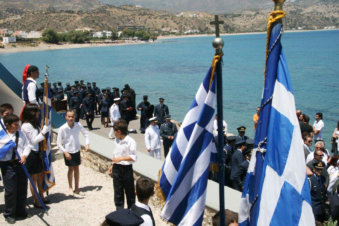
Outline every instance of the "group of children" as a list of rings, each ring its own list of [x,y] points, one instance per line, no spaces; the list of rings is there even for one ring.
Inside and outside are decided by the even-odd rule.
[[[0,108],[1,119],[0,144],[0,149],[11,140],[15,145],[0,158],[0,164],[5,192],[5,210],[4,215],[7,222],[13,225],[18,218],[26,218],[27,178],[21,164],[25,164],[33,181],[37,186],[44,203],[50,202],[42,196],[44,191],[42,187],[43,173],[43,166],[40,148],[40,143],[45,139],[46,133],[50,132],[50,126],[45,126],[40,130],[37,122],[39,117],[39,108],[33,104],[27,104],[23,110],[21,130],[19,124],[20,120],[19,117],[13,114],[13,107],[9,104],[3,104]],[[136,191],[139,202],[135,200],[135,190],[132,164],[136,161],[137,155],[136,142],[128,135],[127,124],[124,120],[118,120],[113,127],[115,137],[112,164],[108,172],[113,175],[114,198],[115,205],[117,209],[124,209],[124,196],[126,195],[128,208],[132,209],[142,217],[146,225],[154,225],[154,220],[151,214],[146,214],[144,212],[151,213],[150,209],[147,205],[148,201],[154,190],[154,184],[149,179],[143,178],[139,179],[136,187]],[[58,131],[57,144],[59,150],[63,152],[65,164],[68,168],[67,174],[69,189],[69,195],[77,194],[81,194],[79,187],[79,165],[81,164],[79,134],[82,133],[85,138],[85,150],[89,151],[89,135],[86,129],[79,123],[75,121],[76,113],[70,109],[65,115],[66,123],[60,127]],[[31,190],[34,201],[35,208],[42,208],[37,196],[34,191],[31,184]],[[16,156],[14,148],[18,151],[20,158]],[[73,176],[75,186],[73,191]]]

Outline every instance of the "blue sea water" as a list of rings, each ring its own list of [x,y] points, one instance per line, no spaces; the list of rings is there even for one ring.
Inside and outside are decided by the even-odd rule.
[[[46,64],[50,66],[49,72],[51,81],[71,82],[75,80],[96,81],[98,87],[117,87],[122,88],[127,82],[137,92],[137,102],[141,101],[143,95],[148,95],[151,104],[158,104],[158,97],[164,97],[173,119],[182,121],[202,80],[211,64],[214,53],[211,43],[214,37],[193,37],[191,38],[163,39],[149,44],[56,50],[2,54],[0,49],[0,62],[20,80],[23,69],[26,64],[33,64],[39,66],[42,75]],[[324,134],[329,149],[329,140],[339,118],[339,77],[339,30],[327,31],[284,33],[282,42],[290,73],[297,107],[310,116],[313,124],[315,112],[323,112],[325,125]],[[223,62],[223,102],[224,117],[228,124],[229,132],[235,133],[238,126],[243,125],[247,127],[247,133],[250,137],[254,136],[252,117],[260,102],[264,80],[264,69],[266,34],[248,34],[246,35],[231,35],[222,37],[225,43]]]

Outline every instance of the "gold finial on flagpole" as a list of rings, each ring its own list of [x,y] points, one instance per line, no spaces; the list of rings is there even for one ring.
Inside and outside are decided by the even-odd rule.
[[[285,1],[286,0],[273,0],[275,4],[275,6],[274,10],[283,10],[283,5]]]

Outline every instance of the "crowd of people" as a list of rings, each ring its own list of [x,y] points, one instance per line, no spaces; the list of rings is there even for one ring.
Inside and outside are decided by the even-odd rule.
[[[109,172],[113,176],[114,202],[117,210],[123,210],[126,196],[128,209],[131,209],[149,225],[154,225],[154,220],[147,202],[154,192],[154,183],[144,177],[141,182],[137,182],[135,187],[133,176],[133,164],[136,160],[137,153],[135,140],[129,134],[128,125],[131,119],[135,119],[138,111],[140,111],[140,132],[144,134],[146,149],[153,158],[161,159],[161,143],[163,143],[164,154],[166,158],[177,133],[177,125],[171,121],[168,105],[164,104],[164,98],[159,98],[159,104],[155,106],[148,101],[148,96],[143,96],[143,101],[136,105],[136,93],[127,83],[119,94],[119,88],[114,87],[112,92],[109,87],[102,89],[98,88],[95,82],[85,84],[81,81],[75,81],[73,85],[67,83],[64,89],[61,82],[53,83],[53,87],[48,84],[50,96],[56,102],[68,102],[65,116],[66,122],[59,128],[57,143],[59,150],[63,152],[65,164],[68,168],[67,177],[68,181],[69,195],[81,194],[79,187],[80,172],[78,167],[81,163],[79,135],[83,134],[86,143],[85,150],[89,150],[89,136],[87,130],[79,123],[79,119],[85,119],[89,130],[93,129],[92,125],[95,114],[100,115],[103,127],[113,126],[107,137],[114,139],[113,159]],[[44,197],[43,180],[43,166],[41,154],[41,143],[51,130],[51,125],[45,125],[41,130],[39,124],[44,82],[39,89],[36,84],[36,80],[39,76],[39,69],[35,66],[29,66],[27,73],[27,78],[23,85],[22,97],[25,104],[20,118],[13,114],[14,110],[11,104],[1,104],[0,109],[1,124],[0,136],[6,136],[15,143],[15,149],[19,152],[18,157],[13,148],[0,158],[0,164],[5,190],[5,210],[4,215],[8,223],[15,223],[15,219],[27,217],[26,207],[27,189],[27,178],[20,165],[24,164],[27,168],[34,185],[39,189],[36,195],[31,184],[30,188],[33,198],[33,204],[35,208],[42,208],[37,195],[40,196],[46,205],[51,201]],[[322,112],[315,113],[315,123],[310,125],[310,117],[298,110],[297,115],[304,144],[304,151],[307,173],[310,185],[313,212],[317,221],[322,222],[327,221],[331,215],[333,219],[338,220],[339,186],[339,163],[338,156],[339,122],[333,133],[331,152],[325,147],[323,136],[324,125]],[[242,191],[254,144],[254,140],[245,135],[247,127],[243,126],[237,127],[238,135],[229,135],[226,121],[223,121],[225,166],[225,185],[237,190]],[[218,145],[217,134],[217,114],[213,126],[213,133],[216,145]],[[254,129],[256,129],[260,109],[259,107],[253,117]],[[217,181],[217,174],[211,171],[210,179]],[[113,219],[109,216],[105,219],[109,222]],[[312,142],[316,143],[313,150]],[[136,193],[138,201],[134,198]],[[21,119],[21,129],[19,124]],[[75,186],[73,187],[73,177]]]

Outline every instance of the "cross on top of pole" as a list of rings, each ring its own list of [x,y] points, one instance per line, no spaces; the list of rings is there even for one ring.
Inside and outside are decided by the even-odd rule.
[[[224,21],[219,21],[218,16],[219,15],[215,15],[215,21],[210,22],[211,25],[215,25],[215,27],[216,37],[220,37],[220,32],[219,25],[224,23]]]

